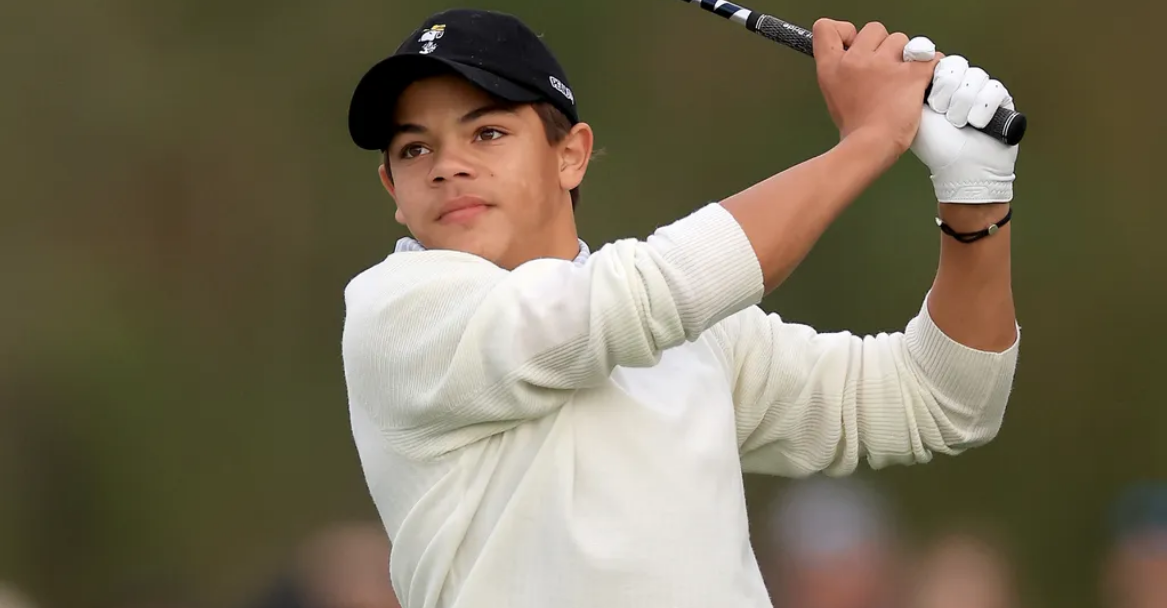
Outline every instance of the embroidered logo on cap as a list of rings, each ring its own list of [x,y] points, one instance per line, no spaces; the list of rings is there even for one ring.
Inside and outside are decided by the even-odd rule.
[[[551,86],[561,93],[575,105],[574,96],[571,89],[554,76],[550,76],[550,82]]]
[[[441,39],[444,35],[446,26],[442,23],[431,27],[423,32],[418,41],[425,43],[420,51],[421,54],[429,54],[433,52],[437,49],[437,40]]]

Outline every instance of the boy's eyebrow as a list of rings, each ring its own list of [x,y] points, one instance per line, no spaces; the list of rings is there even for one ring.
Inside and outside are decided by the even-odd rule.
[[[501,113],[516,114],[515,109],[509,105],[497,104],[490,104],[474,110],[468,113],[459,119],[459,123],[468,123],[488,115],[496,113]],[[405,123],[398,125],[394,125],[391,130],[391,139],[400,134],[424,134],[430,131],[423,126],[411,123]]]
[[[459,120],[463,123],[470,122],[487,115],[497,113],[517,114],[515,110],[512,106],[499,104],[495,103],[484,106],[468,113]]]
[[[391,138],[403,133],[416,134],[423,134],[429,131],[425,127],[407,122],[406,124],[394,125],[391,130]]]

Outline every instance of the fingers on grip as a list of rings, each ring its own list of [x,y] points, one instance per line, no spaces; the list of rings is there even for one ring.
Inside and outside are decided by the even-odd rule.
[[[941,113],[947,112],[953,95],[960,86],[969,67],[968,61],[964,57],[957,55],[951,55],[943,58],[938,62],[934,71],[932,90],[928,100],[929,106],[935,111]]]
[[[854,42],[858,34],[858,29],[852,22],[836,22],[836,27],[840,34],[844,47],[845,48],[850,47]]]
[[[885,53],[897,59],[901,61],[904,54],[904,50],[909,41],[908,37],[904,33],[896,32],[885,38],[878,48],[876,52]]]
[[[874,52],[879,46],[888,36],[888,31],[884,25],[878,22],[869,22],[858,33],[851,48],[868,52]]]
[[[1010,98],[1008,91],[998,80],[990,79],[976,96],[972,107],[968,113],[967,120],[969,124],[978,129],[985,127],[993,117],[998,108],[1003,106]]]
[[[852,45],[857,34],[857,29],[852,23],[822,18],[816,21],[812,29],[813,39],[812,43],[816,57],[825,58],[836,56],[840,54],[848,47]]]
[[[968,124],[969,114],[975,103],[977,98],[990,79],[988,75],[982,68],[972,67],[965,71],[964,79],[952,95],[946,115],[950,123],[958,127],[962,127]]]
[[[903,61],[927,62],[935,59],[937,54],[935,45],[928,37],[917,36],[908,41],[903,50]]]
[[[1005,100],[999,106],[1010,110],[1015,110],[1014,100],[1011,94],[1007,94]]]

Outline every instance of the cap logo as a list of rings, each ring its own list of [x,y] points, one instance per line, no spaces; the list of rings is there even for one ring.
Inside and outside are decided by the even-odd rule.
[[[575,105],[574,96],[571,89],[554,76],[550,76],[550,82],[551,86],[562,94]]]
[[[437,49],[437,41],[444,36],[446,25],[442,24],[437,24],[425,30],[417,42],[425,43],[420,51],[421,54],[429,54],[433,52]]]

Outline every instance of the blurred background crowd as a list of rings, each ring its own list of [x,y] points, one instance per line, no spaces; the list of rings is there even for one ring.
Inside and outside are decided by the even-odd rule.
[[[555,48],[603,154],[590,169],[577,216],[582,237],[593,245],[639,235],[825,150],[837,140],[808,59],[675,0],[339,0],[328,3],[208,0],[42,0],[0,3],[0,297],[0,608],[367,608],[394,606],[387,580],[388,545],[368,497],[349,431],[340,352],[344,285],[388,253],[402,232],[376,176],[378,154],[358,151],[346,134],[346,107],[356,81],[430,13],[453,6],[490,8],[520,15]],[[752,478],[747,483],[756,550],[779,608],[1167,608],[1167,498],[1167,409],[1160,384],[1167,361],[1167,245],[1161,175],[1164,81],[1153,76],[1160,42],[1140,28],[1167,19],[1167,3],[1138,0],[965,3],[751,0],[745,4],[807,26],[823,15],[928,36],[946,53],[962,53],[1003,81],[1032,122],[1017,165],[1014,277],[1023,340],[1015,391],[1001,436],[984,448],[921,466],[869,471],[836,483]],[[933,190],[923,167],[909,155],[870,189],[829,231],[797,272],[762,307],[825,331],[879,332],[899,329],[917,310],[936,268]]]
[[[954,518],[928,530],[913,529],[892,500],[866,479],[817,477],[785,483],[772,498],[751,504],[753,545],[775,608],[1024,608],[1053,606],[1026,577],[1015,542],[994,522],[978,518]],[[387,575],[391,548],[382,527],[376,521],[340,521],[327,524],[301,539],[268,576],[257,578],[242,599],[225,605],[241,608],[401,608]],[[1081,603],[1111,608],[1161,608],[1167,605],[1167,483],[1133,485],[1114,501],[1106,521],[1095,531],[1105,539],[1088,586],[1093,588],[1095,596]],[[100,605],[112,608],[204,608],[198,593],[166,579],[141,580]],[[37,608],[44,605],[10,585],[0,585],[0,608]],[[67,573],[58,572],[57,584],[68,585]]]

